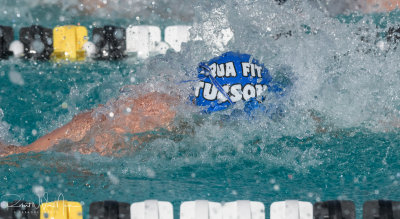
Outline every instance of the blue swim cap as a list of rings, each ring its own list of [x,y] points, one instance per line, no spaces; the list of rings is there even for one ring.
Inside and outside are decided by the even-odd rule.
[[[243,100],[246,101],[246,106],[250,106],[250,108],[256,108],[259,106],[258,102],[263,100],[261,94],[265,91],[271,91],[276,92],[276,90],[270,85],[272,80],[267,68],[261,63],[250,55],[232,52],[227,52],[218,57],[212,59],[207,63],[200,63],[198,69],[198,76],[199,82],[195,90],[195,95],[194,97],[196,105],[204,107],[206,112],[213,112],[223,110],[236,103]]]

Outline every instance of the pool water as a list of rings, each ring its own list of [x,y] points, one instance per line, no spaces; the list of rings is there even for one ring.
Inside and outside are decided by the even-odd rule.
[[[143,11],[155,6],[153,12],[137,12],[141,16],[100,13],[90,16],[76,16],[56,5],[39,5],[36,1],[21,8],[15,6],[26,1],[5,1],[5,9],[0,14],[0,24],[14,26],[14,30],[36,23],[49,27],[80,22],[90,30],[93,26],[106,24],[127,25],[149,24],[163,27],[174,24],[193,24],[192,36],[200,36],[202,40],[186,43],[180,53],[168,52],[166,56],[157,56],[142,60],[132,57],[114,62],[89,60],[81,63],[57,63],[12,59],[0,61],[0,139],[9,144],[25,145],[71,120],[73,116],[117,97],[122,86],[133,84],[146,84],[160,90],[166,90],[169,83],[176,83],[176,92],[189,96],[191,84],[178,84],[181,79],[196,76],[196,64],[228,51],[238,51],[252,54],[267,66],[275,80],[291,84],[286,96],[279,100],[284,106],[284,116],[277,118],[258,114],[252,119],[241,117],[226,120],[232,109],[210,115],[199,115],[199,111],[183,105],[179,107],[176,122],[189,124],[179,131],[160,130],[152,132],[153,138],[141,145],[141,149],[127,156],[103,157],[95,154],[85,155],[68,151],[72,143],[63,141],[55,150],[0,158],[0,189],[3,200],[11,201],[17,199],[39,202],[56,200],[62,196],[65,200],[82,201],[86,216],[89,204],[94,201],[111,200],[130,202],[155,199],[173,202],[176,218],[181,201],[201,199],[216,201],[229,201],[246,199],[263,202],[268,209],[271,202],[289,199],[295,199],[312,202],[336,199],[355,201],[358,219],[362,217],[362,203],[368,200],[377,199],[399,200],[400,162],[400,145],[399,128],[400,124],[399,51],[385,41],[384,35],[388,27],[399,25],[399,11],[383,14],[362,15],[357,13],[349,16],[330,17],[305,2],[289,2],[281,6],[269,1],[229,1],[193,3],[180,9],[172,2],[170,11],[163,9],[165,3],[143,2]],[[233,31],[234,37],[227,45],[215,44],[220,31],[227,28]],[[182,16],[169,12],[182,11]]]

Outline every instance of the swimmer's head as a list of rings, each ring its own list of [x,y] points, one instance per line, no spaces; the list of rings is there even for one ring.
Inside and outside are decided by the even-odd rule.
[[[262,94],[267,91],[272,91],[270,86],[272,79],[267,68],[260,62],[250,55],[232,52],[228,52],[212,59],[206,63],[200,63],[198,70],[198,76],[199,82],[195,90],[194,100],[197,105],[205,108],[205,112],[213,112],[223,110],[240,101],[250,102],[253,101],[263,101]]]

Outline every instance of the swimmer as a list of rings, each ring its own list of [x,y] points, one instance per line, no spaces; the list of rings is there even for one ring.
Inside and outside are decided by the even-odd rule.
[[[198,86],[194,89],[191,97],[178,97],[163,93],[157,92],[142,93],[135,97],[123,96],[107,104],[114,110],[103,113],[105,107],[101,106],[96,109],[77,115],[67,124],[43,136],[28,146],[0,146],[0,156],[7,156],[13,154],[45,151],[65,141],[73,142],[72,151],[77,151],[83,154],[97,153],[101,155],[114,155],[116,151],[121,150],[129,146],[124,137],[128,134],[143,133],[162,128],[169,130],[173,129],[172,124],[176,115],[176,106],[192,101],[206,113],[224,110],[239,102],[244,101],[245,105],[243,112],[250,113],[257,110],[268,111],[263,104],[259,104],[264,100],[263,94],[267,92],[282,96],[283,89],[272,82],[272,78],[264,65],[248,54],[228,52],[205,63],[201,63],[198,69]],[[138,85],[133,87],[135,93],[139,93],[143,89]]]

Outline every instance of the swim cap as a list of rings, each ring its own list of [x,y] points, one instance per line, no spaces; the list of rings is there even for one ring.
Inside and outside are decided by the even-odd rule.
[[[264,91],[270,90],[269,86],[272,78],[269,74],[268,69],[261,63],[250,55],[232,52],[227,52],[218,57],[212,59],[207,63],[200,63],[198,69],[198,79],[200,80],[195,90],[195,97],[194,97],[196,105],[204,107],[206,112],[213,112],[223,110],[236,103],[243,100],[249,102],[256,102]]]

